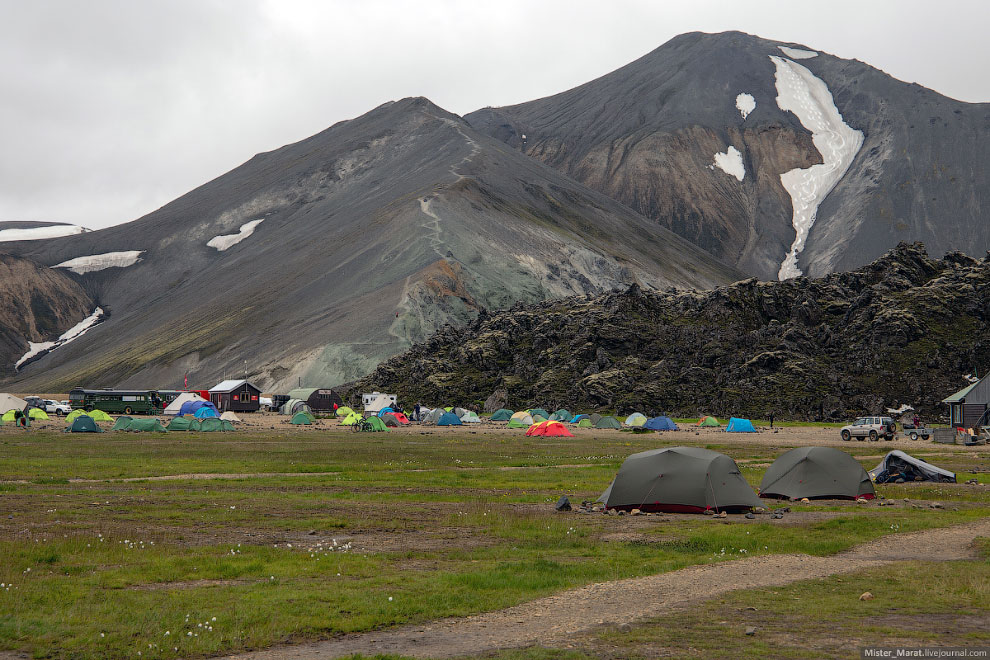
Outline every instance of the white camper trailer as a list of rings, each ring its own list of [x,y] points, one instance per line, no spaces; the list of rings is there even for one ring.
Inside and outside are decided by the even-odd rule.
[[[393,394],[384,394],[376,391],[372,393],[366,393],[362,395],[363,409],[366,414],[373,414],[377,415],[380,410],[387,407],[395,408],[396,404],[397,396]]]

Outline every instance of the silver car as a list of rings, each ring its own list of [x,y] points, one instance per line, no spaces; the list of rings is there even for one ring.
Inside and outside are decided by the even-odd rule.
[[[877,441],[882,437],[886,440],[893,440],[896,430],[895,421],[889,417],[863,417],[842,428],[840,434],[843,441],[849,441],[854,438],[861,441],[868,438],[872,441]]]

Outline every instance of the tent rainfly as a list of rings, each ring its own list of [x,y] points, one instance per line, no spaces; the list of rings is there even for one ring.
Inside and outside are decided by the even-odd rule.
[[[870,477],[860,463],[848,454],[837,449],[826,447],[799,447],[786,452],[777,458],[764,475],[760,488],[760,497],[799,499],[803,498],[854,499],[860,498],[871,499],[875,498],[875,490]]]
[[[729,422],[726,428],[726,432],[756,432],[756,430],[749,419],[745,419],[732,417]]]
[[[895,450],[888,453],[878,466],[869,472],[869,476],[877,483],[897,482],[902,479],[906,481],[927,481],[951,483],[957,483],[956,473],[943,469],[911,456],[901,450]]]

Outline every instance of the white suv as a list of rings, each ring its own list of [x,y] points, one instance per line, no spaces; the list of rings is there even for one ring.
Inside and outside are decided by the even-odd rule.
[[[52,400],[44,400],[44,409],[46,413],[53,413],[59,416],[68,415],[72,410],[71,406],[66,402],[60,402]]]
[[[853,438],[863,442],[867,437],[872,441],[877,441],[881,436],[886,440],[893,440],[896,431],[896,427],[893,419],[889,417],[864,417],[857,420],[850,425],[843,427],[840,432],[842,440],[849,441]]]

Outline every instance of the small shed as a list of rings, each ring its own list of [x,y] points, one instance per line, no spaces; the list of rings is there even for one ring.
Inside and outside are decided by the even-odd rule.
[[[950,425],[954,427],[973,428],[979,424],[986,425],[990,424],[984,416],[990,407],[990,374],[943,400],[949,407],[949,415]]]
[[[225,380],[209,390],[210,400],[219,411],[256,412],[261,408],[259,399],[261,392],[259,388],[245,380]]]
[[[343,406],[343,402],[340,396],[331,388],[298,388],[291,390],[288,394],[291,399],[298,399],[307,403],[312,411],[319,412],[332,412],[335,410],[334,403],[338,407]]]

